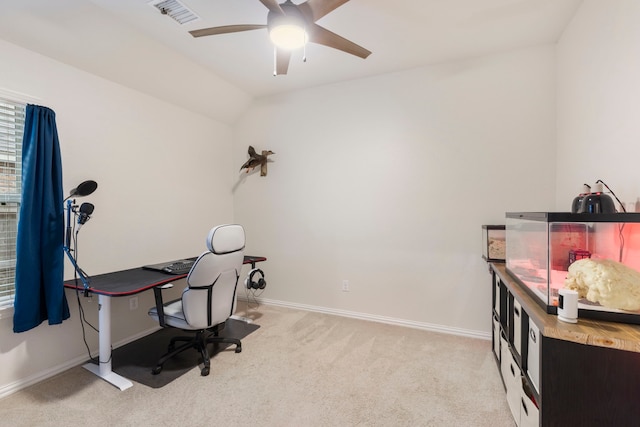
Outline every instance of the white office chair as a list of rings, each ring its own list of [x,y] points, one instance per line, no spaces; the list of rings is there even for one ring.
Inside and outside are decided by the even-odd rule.
[[[165,362],[175,355],[190,348],[198,349],[203,357],[204,366],[201,371],[202,376],[208,375],[210,370],[210,359],[207,347],[209,343],[222,342],[236,345],[235,353],[242,352],[240,339],[218,337],[218,332],[224,327],[224,323],[234,312],[236,300],[236,290],[240,273],[243,263],[243,251],[245,244],[245,234],[242,226],[233,224],[217,226],[210,230],[206,243],[208,250],[197,258],[187,277],[188,287],[183,291],[181,299],[164,304],[162,298],[162,290],[173,285],[153,288],[157,304],[147,313],[159,322],[161,327],[171,327],[193,332],[193,335],[176,337],[171,339],[167,353],[161,357],[152,373],[157,374],[161,372]],[[187,341],[179,347],[174,346],[177,341]]]

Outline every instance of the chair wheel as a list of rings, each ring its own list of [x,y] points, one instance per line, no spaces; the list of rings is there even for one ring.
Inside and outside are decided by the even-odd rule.
[[[242,347],[240,346],[236,346],[235,351],[235,353],[240,353],[242,351]]]
[[[210,372],[210,368],[208,367],[204,367],[201,371],[201,376],[208,376]]]
[[[159,374],[162,370],[163,369],[162,365],[159,365],[152,369],[152,374],[155,375]]]

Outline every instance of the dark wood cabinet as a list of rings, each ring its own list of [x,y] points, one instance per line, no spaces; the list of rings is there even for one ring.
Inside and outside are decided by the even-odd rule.
[[[517,425],[522,427],[537,426],[640,426],[640,406],[636,403],[640,394],[640,326],[580,318],[577,324],[563,323],[554,315],[546,313],[509,275],[502,264],[490,264],[493,284],[493,347],[496,361],[506,389],[509,405]]]

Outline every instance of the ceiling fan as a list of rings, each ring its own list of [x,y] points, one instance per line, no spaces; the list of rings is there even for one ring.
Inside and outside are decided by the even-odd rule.
[[[297,5],[288,0],[280,4],[275,0],[259,0],[269,11],[267,17],[267,23],[263,25],[244,24],[221,26],[195,30],[188,32],[194,37],[198,37],[246,31],[267,28],[274,46],[274,58],[275,62],[274,75],[287,74],[292,49],[302,47],[308,42],[319,44],[346,52],[364,59],[371,55],[370,51],[316,24],[318,20],[345,3],[350,0],[309,0]]]

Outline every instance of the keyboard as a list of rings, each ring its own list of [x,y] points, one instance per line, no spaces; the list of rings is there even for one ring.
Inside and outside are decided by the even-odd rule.
[[[162,270],[163,272],[174,275],[188,274],[192,267],[195,261],[177,261],[179,262],[174,262],[163,267]]]
[[[151,270],[160,271],[167,274],[176,275],[188,274],[195,262],[196,258],[191,259],[187,259],[179,260],[157,264],[143,266],[143,268]]]

